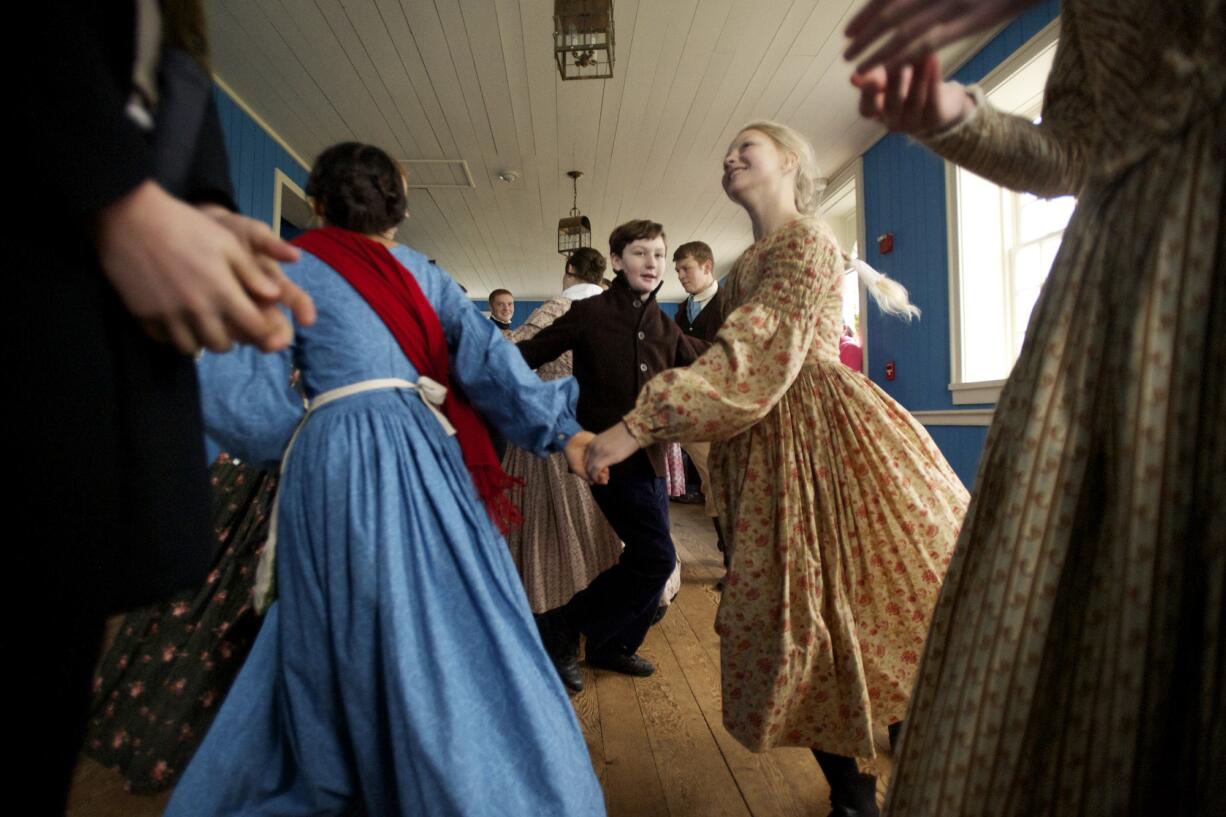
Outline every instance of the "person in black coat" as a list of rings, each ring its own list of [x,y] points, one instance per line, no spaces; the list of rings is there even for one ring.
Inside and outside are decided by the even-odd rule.
[[[659,308],[655,296],[663,280],[667,249],[662,225],[642,219],[618,226],[610,236],[610,258],[617,275],[606,292],[574,303],[568,312],[518,348],[533,369],[572,350],[573,370],[581,388],[575,416],[585,428],[602,428],[617,422],[633,407],[641,386],[659,371],[692,363],[709,345],[687,336]],[[546,646],[564,683],[573,689],[581,685],[577,663],[579,634],[587,636],[586,659],[590,665],[637,676],[651,675],[655,667],[636,653],[658,608],[661,594],[677,560],[669,529],[665,458],[661,446],[650,446],[610,470],[608,483],[590,487],[597,504],[625,546],[621,559],[561,608],[549,611],[541,620]]]
[[[213,554],[209,538],[205,455],[192,354],[204,347],[221,351],[235,342],[251,342],[267,350],[285,347],[293,335],[283,304],[308,321],[314,319],[311,299],[287,281],[274,261],[296,257],[266,226],[234,214],[229,172],[212,95],[200,3],[172,0],[95,5],[49,0],[25,10],[20,33],[31,53],[10,49],[10,128],[30,150],[9,162],[11,216],[4,240],[8,277],[6,362],[19,478],[10,494],[9,520],[19,518],[36,532],[14,546],[17,583],[8,598],[23,620],[6,635],[6,652],[23,667],[14,674],[22,750],[17,772],[40,814],[62,811],[89,703],[89,679],[107,614],[152,601],[200,582]]]
[[[712,343],[723,321],[723,294],[713,273],[714,261],[711,247],[702,241],[692,241],[681,245],[674,252],[673,259],[679,281],[687,293],[687,298],[680,304],[675,315],[676,322],[684,333]]]

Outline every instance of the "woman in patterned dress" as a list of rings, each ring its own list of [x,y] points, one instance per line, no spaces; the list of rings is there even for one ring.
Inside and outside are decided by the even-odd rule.
[[[971,8],[956,2],[872,3],[850,28],[852,58],[884,33],[887,44],[857,69],[863,112],[898,131],[916,134],[939,155],[999,184],[1045,197],[1074,194],[1079,201],[1028,327],[1024,346],[999,400],[967,518],[935,615],[890,798],[890,811],[908,817],[980,815],[1226,815],[1226,618],[1226,387],[1226,266],[1222,217],[1226,172],[1226,4],[1221,0],[1163,3],[1141,0],[1068,0],[1063,4],[1060,41],[1037,124],[993,110],[977,89],[942,80],[938,61],[925,54],[948,39],[1006,20],[1027,2],[982,0]]]
[[[967,492],[922,426],[867,378],[840,363],[843,258],[829,230],[813,217],[817,196],[812,149],[798,133],[776,123],[760,122],[743,129],[725,155],[723,184],[728,196],[747,210],[756,236],[726,281],[728,315],[713,345],[691,367],[666,371],[646,384],[631,414],[593,441],[587,465],[596,469],[656,440],[712,440],[711,471],[721,518],[727,520],[734,555],[719,612],[724,724],[736,738],[756,752],[783,745],[812,747],[830,783],[835,815],[876,815],[875,779],[858,771],[874,768],[874,729],[903,721],[930,617],[968,499]],[[877,302],[889,312],[909,316],[915,312],[901,286],[860,265]]]

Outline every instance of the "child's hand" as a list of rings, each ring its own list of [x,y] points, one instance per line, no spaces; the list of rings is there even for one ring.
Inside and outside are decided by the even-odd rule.
[[[937,56],[930,56],[917,64],[888,68],[878,66],[867,71],[854,73],[850,81],[861,92],[860,113],[865,117],[879,121],[890,130],[915,136],[944,130],[968,116],[974,110],[974,101],[960,83],[942,80]]]
[[[122,198],[102,209],[97,218],[95,239],[101,267],[125,305],[152,338],[172,344],[185,354],[195,354],[203,347],[222,353],[236,343],[253,343],[266,352],[286,348],[293,338],[293,327],[279,307],[284,302],[306,323],[313,319],[314,309],[309,297],[286,279],[273,259],[295,254],[267,231],[252,230],[250,220],[228,213],[220,219],[214,208],[199,209],[176,199],[152,181],[146,181]],[[262,256],[277,253],[262,263]]]
[[[597,436],[589,431],[579,431],[566,444],[563,450],[570,471],[590,484],[591,480],[588,477],[586,470],[586,453],[588,444]]]
[[[638,441],[632,436],[624,423],[618,423],[597,436],[587,445],[586,458],[586,468],[588,479],[597,484],[606,484],[608,480],[609,467],[625,460],[640,449]]]
[[[300,256],[295,248],[275,235],[265,223],[238,214],[213,204],[198,205],[199,210],[227,229],[247,247],[256,263],[267,278],[279,287],[280,295],[274,299],[290,309],[297,324],[305,326],[313,325],[316,316],[315,306],[310,296],[287,277],[277,262],[290,263],[298,261]],[[259,293],[251,292],[254,299]]]

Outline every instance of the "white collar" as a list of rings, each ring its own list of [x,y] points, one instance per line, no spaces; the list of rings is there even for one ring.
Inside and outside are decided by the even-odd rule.
[[[694,301],[700,305],[704,306],[708,302],[714,297],[718,290],[718,280],[713,279],[711,284],[706,288],[698,293],[688,296]]]
[[[604,291],[599,285],[588,283],[580,283],[564,289],[561,296],[569,300],[574,301],[585,299],[600,294]]]

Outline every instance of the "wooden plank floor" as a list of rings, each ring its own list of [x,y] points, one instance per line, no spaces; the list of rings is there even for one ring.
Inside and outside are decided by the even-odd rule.
[[[700,507],[671,504],[673,536],[682,565],[682,589],[666,616],[650,632],[640,653],[657,664],[657,673],[643,680],[585,668],[586,689],[574,698],[595,767],[603,785],[609,817],[820,817],[828,812],[828,788],[809,750],[779,749],[760,754],[750,752],[734,740],[722,727],[719,668],[719,641],[713,627],[720,596],[714,587],[724,571],[711,524]]]
[[[572,699],[583,729],[593,764],[603,788],[610,817],[821,817],[828,813],[828,787],[810,752],[796,747],[755,754],[745,749],[722,728],[718,638],[713,629],[719,595],[714,586],[724,572],[711,525],[698,505],[671,505],[674,540],[682,563],[682,588],[666,617],[650,632],[641,652],[658,666],[655,675],[643,680],[583,667],[586,689]],[[68,817],[152,817],[161,813],[168,795],[146,797],[124,794],[118,775],[84,758],[76,771]]]

